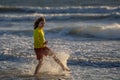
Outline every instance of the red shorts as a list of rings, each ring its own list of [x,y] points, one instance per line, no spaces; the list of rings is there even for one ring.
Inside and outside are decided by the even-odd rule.
[[[39,60],[43,58],[43,56],[47,56],[50,52],[51,50],[47,47],[43,47],[45,48],[34,48],[34,50],[36,54],[37,60]]]

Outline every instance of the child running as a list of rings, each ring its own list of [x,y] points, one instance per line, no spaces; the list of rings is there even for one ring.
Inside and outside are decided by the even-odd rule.
[[[71,71],[67,68],[66,68],[56,56],[56,55],[45,45],[49,42],[45,40],[44,31],[43,29],[45,24],[45,18],[43,17],[41,17],[37,19],[34,24],[34,50],[36,54],[37,60],[39,61],[38,65],[37,65],[35,70],[34,75],[37,75],[38,74],[40,69],[43,64],[43,57],[47,56],[51,56],[55,61],[56,62],[59,64],[64,71]]]

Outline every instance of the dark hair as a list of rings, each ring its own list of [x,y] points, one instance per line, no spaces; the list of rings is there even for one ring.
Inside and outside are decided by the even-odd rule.
[[[45,18],[43,17],[41,17],[37,19],[34,23],[34,29],[36,29],[38,27],[39,23],[39,22],[44,21],[45,21]]]

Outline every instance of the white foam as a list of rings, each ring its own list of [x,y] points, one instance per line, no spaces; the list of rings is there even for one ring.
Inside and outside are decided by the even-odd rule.
[[[98,38],[113,39],[120,39],[120,34],[119,36],[120,32],[120,24],[116,23],[112,24],[110,24],[102,26],[103,25],[98,25],[94,26],[90,25],[86,26],[84,24],[84,26],[72,28],[67,30],[68,32],[67,33],[71,34],[69,35],[73,34],[71,35],[76,35],[84,37],[94,37]]]
[[[45,74],[60,75],[66,75],[69,73],[67,72],[62,70],[62,67],[61,69],[60,65],[57,64],[52,57],[48,56],[46,57],[44,57],[43,64],[39,72],[39,73],[44,74],[45,72]],[[19,65],[19,69],[21,70],[22,74],[26,74],[33,75],[36,67],[38,63],[32,63],[35,61],[32,61],[32,62],[28,64],[29,63],[25,63],[23,64],[22,62],[22,65]],[[68,68],[67,63],[68,57],[69,59],[69,54],[67,54],[63,52],[60,52],[55,54],[60,60],[63,64],[65,66]]]
[[[89,31],[88,32],[93,35],[97,37],[106,38],[110,39],[108,38],[113,39],[115,39],[120,38],[120,34],[119,36],[120,32],[120,25],[118,24],[111,24],[113,25],[109,25],[100,27],[96,28],[98,27],[95,28],[91,27],[93,28],[88,28]]]
[[[52,74],[63,74],[64,72],[60,66],[61,65],[59,65],[54,61],[52,57],[48,56],[49,57],[44,57],[43,66],[41,68],[40,72],[42,73],[46,72]],[[63,52],[60,52],[55,54],[66,67],[67,67],[67,59],[69,58],[69,54],[67,54]]]

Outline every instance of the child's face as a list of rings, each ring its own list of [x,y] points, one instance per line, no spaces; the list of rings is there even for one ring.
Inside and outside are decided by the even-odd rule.
[[[45,23],[46,22],[42,21],[38,23],[40,24],[38,25],[40,28],[44,27]]]

